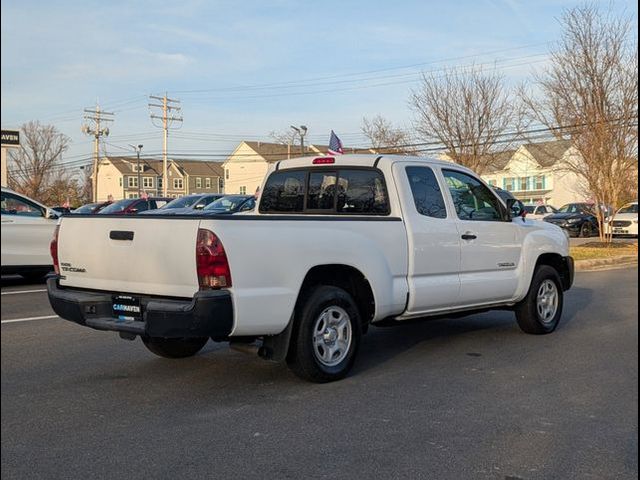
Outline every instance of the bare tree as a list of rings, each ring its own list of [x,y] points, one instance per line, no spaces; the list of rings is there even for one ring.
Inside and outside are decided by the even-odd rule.
[[[423,74],[421,85],[410,97],[410,105],[415,113],[415,128],[425,141],[436,141],[442,143],[447,151],[447,155],[455,162],[468,167],[480,174],[491,164],[493,156],[489,154],[498,148],[505,149],[509,146],[505,136],[512,128],[517,130],[520,117],[518,104],[511,96],[502,76],[495,72],[486,73],[476,67],[469,69],[451,69],[442,74]]]
[[[582,179],[599,207],[597,212],[601,239],[607,240],[603,226],[606,215],[605,206],[616,208],[630,199],[629,192],[637,192],[638,184],[638,129],[637,125],[638,81],[637,39],[633,42],[631,23],[627,18],[613,16],[611,12],[602,13],[595,5],[586,5],[567,10],[561,19],[563,34],[556,51],[551,53],[551,64],[547,70],[535,77],[541,94],[534,96],[524,91],[522,96],[535,119],[554,130],[558,138],[570,139],[580,154],[568,159],[564,167]]]
[[[290,145],[292,146],[296,144],[300,137],[297,133],[292,130],[286,130],[281,132],[275,131],[270,131],[269,135],[276,143],[284,145]]]
[[[412,146],[412,141],[408,132],[394,127],[392,123],[380,115],[377,115],[370,120],[364,117],[362,122],[361,131],[369,140],[373,149],[379,153],[388,153],[411,154],[416,152],[415,146]]]
[[[9,156],[10,167],[9,186],[15,190],[44,203],[50,202],[49,191],[53,183],[61,181],[66,175],[61,164],[62,155],[68,148],[70,139],[51,125],[43,125],[36,121],[31,121],[21,126],[21,148],[10,151]]]

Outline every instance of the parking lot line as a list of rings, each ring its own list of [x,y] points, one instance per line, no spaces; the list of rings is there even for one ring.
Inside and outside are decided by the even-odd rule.
[[[35,290],[28,290],[14,291],[2,292],[0,295],[10,295],[19,294],[32,293],[45,292],[48,290],[46,289],[37,289]]]
[[[25,322],[29,321],[42,320],[49,319],[60,318],[59,316],[55,315],[48,315],[50,316],[45,316],[31,317],[15,319],[3,320],[1,322],[2,324],[9,323]]]

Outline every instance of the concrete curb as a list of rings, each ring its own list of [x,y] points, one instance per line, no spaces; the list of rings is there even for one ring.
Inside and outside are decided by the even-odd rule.
[[[620,256],[610,257],[595,259],[581,260],[575,261],[575,271],[585,271],[595,269],[600,269],[606,267],[617,267],[637,265],[638,261],[638,257],[635,255],[624,255]]]

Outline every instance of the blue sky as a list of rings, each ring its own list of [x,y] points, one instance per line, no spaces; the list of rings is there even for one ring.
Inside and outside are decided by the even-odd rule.
[[[557,17],[579,2],[554,0],[389,1],[242,1],[57,1],[3,0],[1,4],[1,115],[3,128],[15,128],[28,119],[54,124],[74,141],[66,156],[67,162],[91,155],[91,140],[80,132],[82,109],[100,103],[103,108],[116,113],[106,148],[109,153],[126,154],[127,143],[144,144],[145,153],[161,151],[161,131],[150,124],[147,95],[166,93],[182,101],[184,120],[182,128],[170,136],[170,152],[209,152],[220,157],[229,152],[241,138],[269,140],[268,132],[288,130],[290,124],[309,126],[309,141],[326,144],[333,128],[348,146],[360,146],[365,141],[359,131],[363,116],[383,115],[402,128],[411,129],[412,114],[408,106],[409,93],[417,84],[420,72],[455,65],[495,65],[513,84],[525,80],[533,69],[545,66],[546,54],[560,35]],[[637,22],[637,2],[618,0],[611,4],[616,11],[625,11]],[[604,9],[611,2],[600,2]]]

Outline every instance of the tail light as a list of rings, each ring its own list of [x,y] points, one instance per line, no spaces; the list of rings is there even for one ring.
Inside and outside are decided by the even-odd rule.
[[[218,237],[212,232],[206,229],[198,229],[196,248],[196,261],[197,273],[200,290],[215,289],[231,287],[232,283],[228,260],[222,243]]]
[[[54,232],[53,237],[50,244],[50,252],[53,262],[54,269],[56,274],[60,273],[58,254],[58,246],[59,230],[60,226],[56,225]]]
[[[334,164],[335,162],[335,158],[330,156],[328,157],[318,157],[313,159],[312,164],[316,165],[321,164]]]

